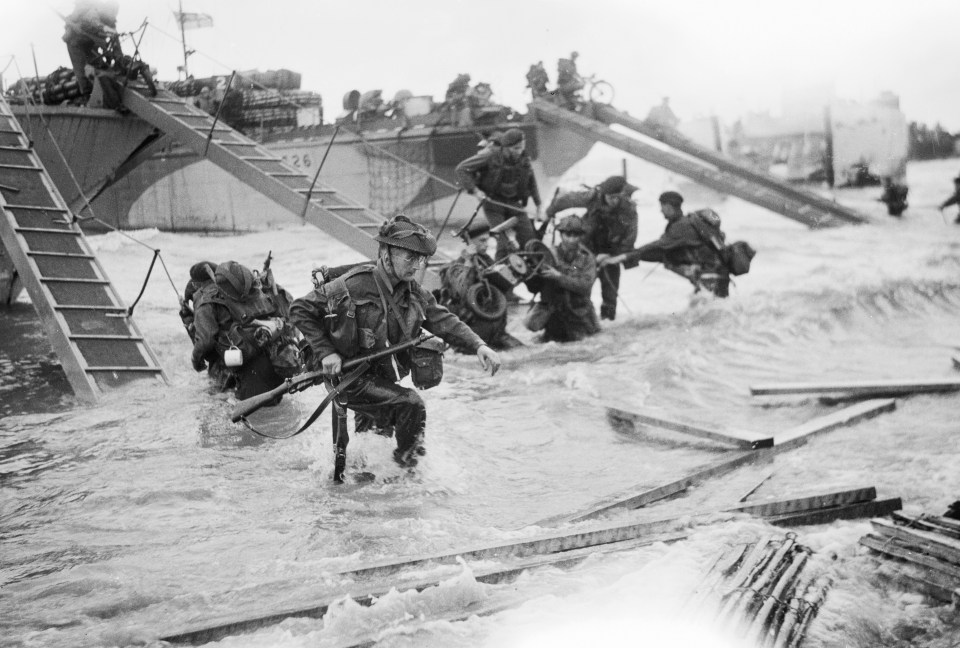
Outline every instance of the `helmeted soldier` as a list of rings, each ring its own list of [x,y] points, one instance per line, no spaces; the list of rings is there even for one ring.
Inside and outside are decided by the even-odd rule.
[[[209,374],[218,382],[221,390],[236,386],[238,398],[242,400],[270,390],[281,384],[284,379],[302,371],[297,342],[299,334],[283,316],[283,308],[277,297],[261,290],[261,284],[249,268],[232,260],[218,265],[214,274],[215,282],[203,288],[195,295],[193,366],[196,371],[202,371],[209,364]]]
[[[630,197],[638,188],[627,182],[624,176],[610,176],[592,189],[559,194],[546,209],[547,219],[552,218],[558,213],[571,208],[586,208],[583,218],[584,234],[581,242],[597,256],[598,262],[609,256],[623,253],[633,250],[637,235],[638,217],[635,204]],[[620,264],[608,264],[599,273],[602,301],[600,312],[601,319],[615,320],[620,276]]]
[[[543,331],[543,341],[575,341],[596,333],[600,330],[596,312],[590,297],[593,284],[596,278],[596,261],[594,255],[581,241],[586,231],[580,218],[574,214],[564,218],[555,229],[561,233],[561,243],[553,252],[552,262],[541,268],[537,276],[526,283],[532,292],[540,292],[540,299],[528,313],[525,323],[530,331]]]
[[[542,61],[539,61],[538,63],[531,65],[526,76],[527,82],[527,86],[531,91],[533,99],[542,97],[548,94],[547,86],[549,78]]]
[[[340,374],[343,360],[383,349],[418,336],[423,328],[447,342],[458,344],[475,352],[483,368],[494,374],[500,366],[500,358],[470,328],[444,307],[438,305],[434,296],[423,288],[418,281],[427,259],[436,252],[436,241],[430,231],[400,215],[382,225],[376,240],[380,243],[377,262],[359,265],[293,302],[290,314],[312,348],[314,361],[320,364],[325,373],[335,376]],[[414,466],[423,449],[426,415],[424,401],[416,391],[397,383],[414,368],[408,351],[375,362],[340,394],[347,408],[367,414],[380,426],[393,428],[397,444],[393,459],[403,466]]]
[[[191,266],[189,273],[190,279],[186,285],[181,300],[180,316],[192,342],[195,338],[194,314],[197,306],[202,303],[203,295],[215,293],[216,289],[204,291],[204,288],[215,285],[215,272],[219,264],[209,261],[201,261]]]
[[[456,168],[456,176],[461,187],[470,194],[477,194],[479,189],[479,197],[488,199],[483,202],[484,213],[491,229],[512,217],[517,217],[517,222],[513,229],[517,241],[514,245],[506,232],[497,235],[496,259],[503,258],[517,247],[523,248],[527,242],[535,237],[533,226],[525,210],[528,200],[533,199],[539,217],[541,205],[541,199],[530,159],[525,150],[525,140],[522,130],[511,128],[501,135],[498,143],[461,162]]]
[[[694,285],[696,293],[704,289],[720,297],[728,297],[729,271],[723,256],[725,236],[720,227],[720,218],[712,209],[704,209],[684,215],[682,210],[683,196],[675,191],[666,191],[659,196],[661,212],[668,221],[662,237],[630,252],[601,259],[602,268],[620,262],[628,266],[640,261],[657,262],[664,264],[669,269],[687,278]]]
[[[585,87],[585,82],[578,72],[577,65],[578,52],[572,51],[569,58],[558,58],[557,92],[559,105],[574,111],[582,101],[578,92]]]

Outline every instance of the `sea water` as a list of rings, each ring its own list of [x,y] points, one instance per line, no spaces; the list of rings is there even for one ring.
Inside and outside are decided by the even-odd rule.
[[[494,379],[483,374],[475,357],[447,354],[445,382],[423,394],[428,410],[427,455],[413,474],[392,464],[392,439],[355,434],[348,449],[348,473],[372,472],[371,483],[334,485],[329,416],[292,440],[268,440],[227,421],[232,402],[189,366],[190,344],[177,316],[177,296],[194,261],[233,259],[257,268],[270,249],[277,280],[298,297],[311,289],[310,268],[359,260],[348,248],[306,225],[233,238],[143,231],[89,237],[107,273],[128,304],[138,295],[154,249],[159,249],[174,285],[158,265],[133,316],[167,373],[168,386],[144,380],[86,407],[75,402],[26,297],[0,316],[4,331],[0,345],[0,644],[14,646],[104,646],[148,643],[185,629],[316,605],[354,582],[339,573],[365,564],[517,540],[550,531],[537,521],[583,509],[600,499],[630,489],[657,487],[727,455],[731,448],[689,437],[613,427],[604,416],[609,404],[714,427],[774,434],[844,407],[809,397],[753,397],[749,386],[774,382],[955,378],[949,345],[960,345],[960,228],[937,212],[960,162],[952,160],[909,165],[910,208],[900,220],[886,215],[877,188],[836,191],[839,201],[871,216],[872,224],[815,231],[738,200],[720,198],[647,165],[631,170],[640,214],[640,243],[658,237],[664,224],[655,201],[661,190],[677,187],[688,195],[687,210],[710,206],[720,212],[729,241],[748,240],[758,251],[750,274],[736,278],[727,301],[693,297],[688,282],[651,263],[623,273],[617,320],[583,343],[539,344],[522,326],[523,305],[511,312],[510,331],[527,345],[502,354],[503,367]],[[694,622],[683,606],[720,551],[777,531],[754,519],[726,519],[685,529],[687,540],[589,558],[576,566],[535,570],[506,585],[478,584],[472,573],[495,562],[464,563],[450,571],[422,568],[411,575],[443,582],[422,592],[394,591],[367,608],[342,597],[322,619],[291,619],[221,640],[220,646],[337,646],[370,639],[380,646],[738,646],[709,622]],[[648,507],[650,516],[668,517],[729,506],[762,481],[751,501],[875,485],[880,498],[902,497],[906,512],[941,514],[960,494],[960,396],[954,393],[899,397],[896,411],[819,436],[773,460],[700,485],[682,496]],[[871,530],[866,520],[797,528],[798,542],[812,548],[835,581],[808,634],[807,646],[940,646],[958,640],[956,620],[926,600],[877,579],[875,562],[856,541]],[[292,395],[257,421],[273,433],[287,432],[319,402],[322,388]],[[578,167],[565,183],[594,183],[619,170],[608,158]],[[431,620],[493,605],[507,610],[461,621]]]

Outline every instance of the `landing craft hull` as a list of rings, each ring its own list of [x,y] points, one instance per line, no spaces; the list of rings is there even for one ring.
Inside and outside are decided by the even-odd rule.
[[[40,113],[68,158],[75,157],[74,149],[89,150],[91,159],[110,158],[110,164],[99,164],[101,175],[118,175],[91,203],[97,218],[121,229],[156,228],[169,231],[243,232],[272,229],[298,221],[298,216],[272,202],[212,163],[173,143],[130,170],[123,168],[112,151],[119,133],[128,133],[127,138],[146,140],[153,130],[132,128],[131,121],[143,125],[135,116],[98,111],[95,123],[85,109],[58,108],[19,113],[18,118],[40,125]],[[588,153],[594,141],[552,126],[524,118],[503,123],[467,127],[393,128],[364,128],[362,137],[343,129],[335,138],[321,172],[318,185],[328,185],[387,216],[402,210],[425,224],[436,225],[444,220],[456,195],[454,169],[459,162],[477,152],[482,132],[518,127],[526,133],[528,149],[542,193],[546,194],[565,172]],[[308,175],[315,175],[332,137],[333,126],[285,133],[262,142],[267,148]],[[84,180],[82,196],[64,164],[55,164],[54,180],[71,203],[78,206],[100,188],[94,177]],[[459,199],[449,223],[464,223],[477,205],[474,199]],[[136,147],[125,144],[126,152]],[[51,165],[57,156],[50,153]]]

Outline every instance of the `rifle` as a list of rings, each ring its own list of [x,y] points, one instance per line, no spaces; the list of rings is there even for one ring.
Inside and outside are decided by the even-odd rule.
[[[299,392],[323,382],[332,377],[322,370],[316,370],[286,379],[283,384],[269,391],[238,402],[231,413],[230,420],[235,423],[242,421],[250,414],[260,409],[273,401],[283,394]],[[346,360],[342,365],[342,371],[352,370],[380,359],[411,348],[433,336],[423,333],[418,337],[366,355]],[[291,436],[299,433],[317,417],[330,401],[326,399],[305,426]],[[342,383],[338,385],[339,391],[331,392],[335,397],[345,386],[341,387]]]
[[[260,274],[266,282],[266,285],[275,297],[279,293],[271,271],[270,267],[272,259],[272,250],[270,250],[265,260]]]
[[[544,236],[546,232],[547,227],[552,219],[551,217],[545,216],[545,219],[542,225],[537,229],[536,234],[538,240],[542,241]],[[555,192],[551,200],[551,206],[556,199],[559,193],[560,188],[559,186],[555,188]]]

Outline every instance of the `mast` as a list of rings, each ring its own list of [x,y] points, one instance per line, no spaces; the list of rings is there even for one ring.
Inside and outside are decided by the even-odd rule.
[[[185,79],[189,77],[188,66],[188,58],[189,54],[187,48],[185,39],[184,16],[182,5],[182,0],[178,0],[179,11],[178,14],[178,18],[181,34],[181,39],[183,51],[183,65],[184,77]]]

